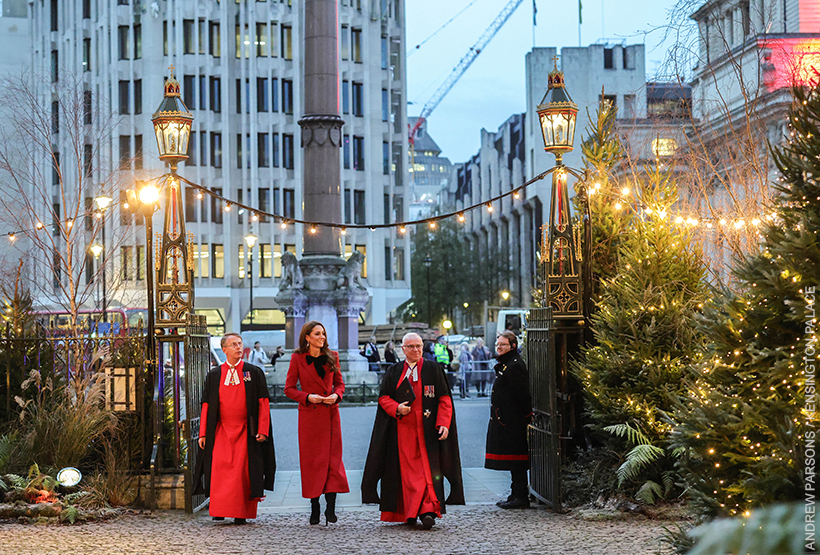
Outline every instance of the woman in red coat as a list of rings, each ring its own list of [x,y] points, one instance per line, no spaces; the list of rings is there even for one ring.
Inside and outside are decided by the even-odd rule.
[[[342,439],[338,404],[341,400],[345,388],[339,366],[338,353],[329,349],[324,325],[315,321],[310,321],[304,325],[300,333],[299,347],[292,355],[285,385],[285,395],[299,403],[298,409],[299,419],[298,428],[300,465],[303,497],[311,499],[310,525],[318,524],[320,519],[319,496],[324,493],[327,505],[325,513],[327,523],[336,522],[335,505],[337,493],[348,493],[349,488],[342,458]]]

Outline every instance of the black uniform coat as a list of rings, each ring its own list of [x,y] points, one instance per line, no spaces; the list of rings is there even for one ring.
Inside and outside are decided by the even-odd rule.
[[[424,421],[424,435],[430,469],[436,494],[441,507],[441,514],[445,513],[444,488],[443,475],[451,486],[450,496],[446,500],[446,504],[465,505],[455,412],[454,407],[448,438],[440,442],[438,432],[435,428],[439,398],[444,395],[452,397],[443,369],[438,363],[425,360],[421,363],[420,378],[423,385],[434,385],[435,397],[423,397],[412,402],[415,407],[420,400],[422,409],[431,413]],[[379,504],[381,511],[397,512],[397,500],[401,482],[396,419],[378,406],[361,485],[363,504]],[[383,377],[379,395],[394,396],[399,380],[404,374],[404,361],[389,366]],[[376,486],[380,480],[381,484],[380,496]]]
[[[257,433],[259,410],[259,400],[269,398],[264,372],[258,367],[245,362],[243,366],[243,372],[250,372],[251,380],[245,382],[246,403],[248,418],[248,471],[250,479],[251,498],[262,498],[265,490],[273,491],[275,468],[276,469],[272,421],[269,435],[264,442],[258,442],[255,437]],[[218,366],[211,369],[206,378],[201,403],[208,403],[208,407],[205,449],[199,450],[194,477],[194,494],[209,494],[210,488],[211,469],[213,449],[217,424],[219,420],[219,387],[222,368]]]
[[[491,412],[486,443],[485,468],[500,470],[529,470],[529,454],[527,436],[527,428],[532,416],[532,401],[527,368],[516,349],[497,357],[497,363],[494,367],[496,377],[491,396]]]

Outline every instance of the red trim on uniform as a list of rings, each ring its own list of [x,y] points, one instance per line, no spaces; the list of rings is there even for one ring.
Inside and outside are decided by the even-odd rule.
[[[529,455],[503,455],[486,453],[485,457],[486,459],[495,460],[521,460],[525,461],[529,460]]]

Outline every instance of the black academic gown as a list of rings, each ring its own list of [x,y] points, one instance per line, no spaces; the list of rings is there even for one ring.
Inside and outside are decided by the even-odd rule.
[[[276,467],[272,423],[270,433],[264,442],[256,442],[259,412],[259,399],[268,398],[267,384],[264,373],[260,368],[245,362],[242,371],[251,373],[251,380],[245,383],[246,402],[248,419],[248,471],[250,479],[251,498],[264,498],[264,490],[273,491],[275,471]],[[194,494],[204,494],[209,495],[212,457],[217,425],[219,418],[219,387],[222,368],[218,366],[211,369],[206,377],[201,403],[208,403],[208,412],[206,426],[206,446],[204,450],[200,449],[194,475]]]
[[[437,363],[425,360],[420,371],[423,392],[425,385],[434,385],[435,397],[421,396],[422,410],[431,412],[430,417],[424,419],[424,434],[431,476],[444,476],[450,484],[451,492],[445,503],[443,480],[434,480],[434,488],[441,507],[441,514],[445,514],[445,504],[465,505],[455,412],[454,407],[448,438],[442,442],[438,438],[438,432],[435,428],[439,399],[443,395],[452,396],[442,367]],[[382,512],[397,512],[398,493],[401,487],[397,426],[397,421],[378,406],[361,485],[363,504],[378,504]],[[404,375],[404,362],[398,362],[387,369],[383,378],[379,396],[395,394],[399,379]],[[381,481],[380,495],[376,485]],[[413,406],[420,401],[416,399]]]

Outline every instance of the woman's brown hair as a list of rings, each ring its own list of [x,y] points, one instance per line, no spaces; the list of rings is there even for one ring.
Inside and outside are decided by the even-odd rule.
[[[327,332],[326,327],[321,323],[317,321],[308,321],[301,329],[299,337],[299,346],[295,351],[296,353],[309,354],[309,346],[307,342],[307,336],[312,332],[315,327],[320,326]],[[325,344],[320,348],[321,354],[328,356],[328,364],[331,372],[339,370],[336,366],[336,357],[330,349],[325,337]]]
[[[508,341],[512,350],[516,350],[518,346],[518,339],[514,332],[508,330],[504,330],[497,335],[505,337]]]

